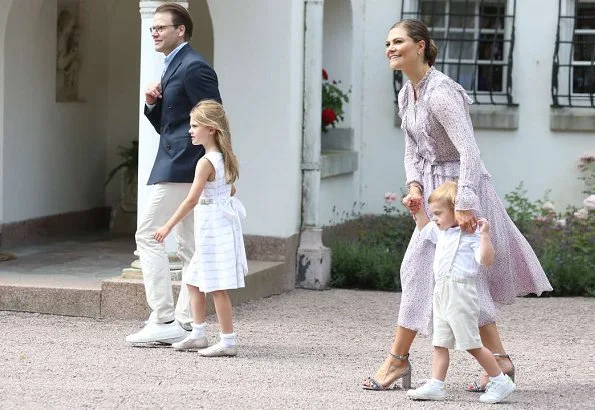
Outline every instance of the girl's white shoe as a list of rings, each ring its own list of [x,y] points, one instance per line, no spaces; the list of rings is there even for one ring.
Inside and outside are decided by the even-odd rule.
[[[206,335],[198,338],[191,338],[188,335],[183,341],[177,343],[173,343],[172,346],[175,350],[191,350],[202,349],[208,346],[208,341]]]
[[[202,356],[207,357],[233,356],[237,356],[237,345],[225,347],[221,341],[205,349],[199,350],[197,353]]]
[[[429,400],[440,401],[446,399],[446,392],[445,388],[438,385],[430,380],[420,387],[416,389],[408,390],[407,395],[410,399],[415,400]]]

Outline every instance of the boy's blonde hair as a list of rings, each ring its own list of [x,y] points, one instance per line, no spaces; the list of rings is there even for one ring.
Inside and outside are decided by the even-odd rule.
[[[225,111],[221,103],[214,100],[202,100],[190,112],[191,119],[198,124],[206,127],[210,127],[216,130],[215,139],[216,145],[223,155],[225,170],[226,183],[233,184],[239,176],[239,165],[236,157],[232,150],[230,127]]]
[[[446,205],[448,205],[450,209],[454,210],[457,191],[458,185],[456,181],[446,181],[435,189],[429,196],[428,203],[437,202],[441,202]]]

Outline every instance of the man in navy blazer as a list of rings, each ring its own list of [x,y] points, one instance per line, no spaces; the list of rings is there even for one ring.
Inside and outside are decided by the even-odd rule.
[[[192,108],[202,99],[213,99],[221,102],[216,73],[198,52],[193,50],[187,42],[192,35],[193,23],[187,10],[177,3],[164,3],[156,9],[150,29],[155,45],[155,50],[165,55],[163,76],[160,81],[149,85],[145,92],[145,115],[160,136],[158,151],[148,182],[150,189],[147,209],[140,222],[135,236],[140,259],[148,305],[152,312],[144,327],[139,331],[126,337],[126,342],[137,343],[162,342],[173,343],[184,339],[188,334],[186,329],[191,321],[188,292],[186,286],[181,286],[179,298],[174,308],[169,262],[165,247],[153,238],[155,231],[171,217],[181,202],[186,198],[193,180],[197,162],[204,153],[204,147],[192,145],[189,133],[189,115]],[[195,250],[193,212],[177,225],[178,255],[182,263],[182,273],[186,270]]]

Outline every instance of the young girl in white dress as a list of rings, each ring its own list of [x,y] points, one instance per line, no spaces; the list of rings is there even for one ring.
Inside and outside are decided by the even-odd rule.
[[[232,150],[229,123],[222,105],[214,100],[204,100],[197,104],[190,113],[190,133],[193,145],[203,145],[206,153],[197,163],[194,180],[188,195],[167,223],[156,231],[154,238],[161,243],[176,224],[194,209],[196,251],[182,280],[188,287],[190,296],[193,321],[191,334],[181,342],[172,344],[175,350],[201,349],[197,352],[202,356],[235,356],[237,352],[236,335],[233,330],[232,317],[232,306],[227,290],[244,287],[244,277],[247,272],[247,263],[241,227],[240,218],[245,218],[245,209],[239,200],[233,196],[235,191],[234,181],[238,178],[238,161]],[[212,295],[220,327],[220,341],[209,347],[205,331],[206,309],[206,293]]]

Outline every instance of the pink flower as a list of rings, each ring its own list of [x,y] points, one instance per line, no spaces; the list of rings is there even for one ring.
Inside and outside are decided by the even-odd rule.
[[[578,219],[584,220],[588,218],[588,212],[589,212],[586,208],[582,208],[574,213],[574,217]]]
[[[385,201],[390,203],[395,201],[399,198],[398,197],[396,193],[386,192],[384,195],[384,197]]]
[[[328,74],[324,68],[322,71],[322,76],[323,80],[328,80]]]
[[[560,228],[564,228],[566,225],[566,220],[564,219],[560,219],[555,222],[555,226]]]
[[[591,194],[590,196],[586,198],[583,202],[584,208],[586,208],[588,210],[595,210],[595,194]]]

